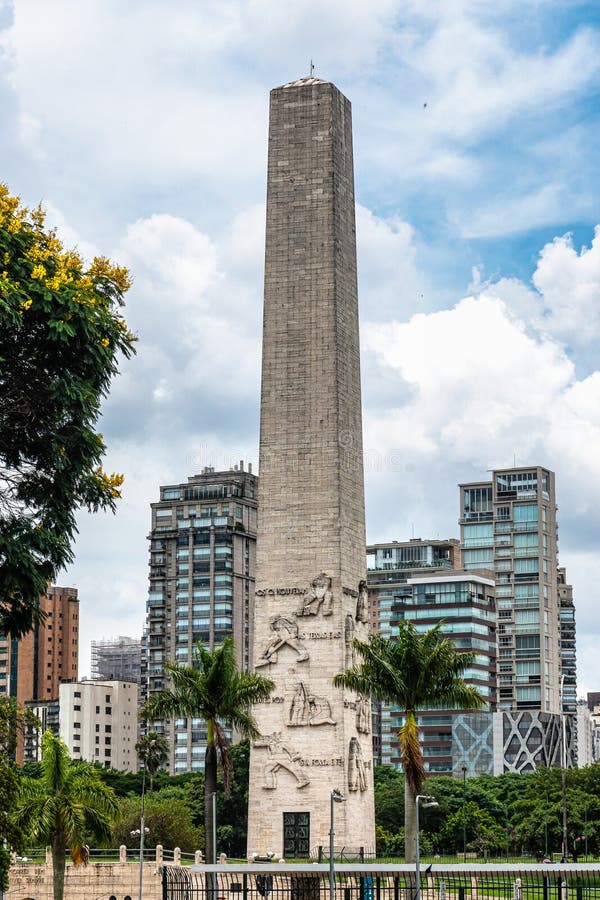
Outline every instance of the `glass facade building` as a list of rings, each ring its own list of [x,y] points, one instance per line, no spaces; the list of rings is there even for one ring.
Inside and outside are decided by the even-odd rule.
[[[500,709],[536,709],[548,712],[560,712],[559,607],[557,581],[557,531],[554,474],[540,466],[494,471],[490,482],[460,485],[460,517],[462,564],[467,570],[490,569],[495,572],[498,619],[498,700]]]

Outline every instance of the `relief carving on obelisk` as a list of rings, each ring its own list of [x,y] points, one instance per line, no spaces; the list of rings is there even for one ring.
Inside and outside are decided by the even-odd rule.
[[[331,717],[331,705],[325,697],[316,696],[303,682],[299,682],[292,697],[289,709],[287,723],[288,727],[330,725],[337,724]]]
[[[356,621],[367,625],[369,620],[368,605],[368,596],[367,581],[361,580],[358,587],[358,595],[356,611]]]
[[[302,758],[301,753],[288,743],[284,743],[281,734],[276,732],[262,737],[253,742],[253,748],[265,748],[268,754],[268,758],[263,771],[263,789],[270,790],[276,789],[278,785],[277,774],[282,769],[287,771],[295,780],[297,789],[306,787],[310,782],[299,763]]]
[[[331,579],[323,572],[312,580],[308,594],[303,595],[299,606],[296,612],[296,616],[300,617],[305,616],[315,616],[321,611],[324,616],[331,616],[333,611],[333,594],[331,588]]]
[[[371,730],[371,707],[370,698],[360,694],[356,698],[356,727],[358,732],[364,734],[370,734]]]
[[[297,622],[283,615],[277,615],[270,618],[269,625],[272,635],[256,663],[255,668],[277,663],[278,653],[283,646],[288,646],[298,654],[296,662],[303,662],[309,659],[309,654],[306,648],[299,639],[299,632]]]
[[[358,738],[354,737],[350,741],[348,757],[348,789],[352,792],[363,792],[367,790],[367,773],[361,747]]]

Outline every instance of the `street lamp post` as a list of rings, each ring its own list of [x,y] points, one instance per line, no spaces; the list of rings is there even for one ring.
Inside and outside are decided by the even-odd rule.
[[[329,843],[329,900],[334,900],[335,896],[335,872],[334,825],[334,807],[336,802],[343,802],[347,799],[341,792],[333,788],[330,795],[330,820]]]
[[[147,764],[147,759],[150,752],[156,744],[156,740],[151,740],[146,748],[142,758],[144,763],[143,768],[141,801],[141,818],[139,831],[140,835],[139,866],[139,879],[138,896],[139,900],[143,900],[143,871],[144,849],[144,844],[145,834],[149,831],[145,827],[145,791]]]
[[[212,792],[212,822],[213,838],[212,857],[213,855],[212,863],[216,866],[217,858],[217,847],[216,824],[216,800],[217,796],[216,792]]]
[[[415,839],[415,865],[416,883],[415,900],[421,900],[421,886],[420,863],[420,850],[419,817],[419,805],[421,804],[422,808],[427,808],[438,807],[439,805],[435,798],[429,795],[417,795],[415,800],[416,808],[416,817],[415,824],[416,828]]]
[[[466,863],[466,811],[465,807],[466,801],[466,775],[467,769],[466,764],[462,766],[463,781],[462,804],[462,815],[463,837],[463,862]]]
[[[567,804],[566,778],[567,758],[566,735],[566,719],[564,707],[564,684],[565,676],[563,672],[560,681],[560,706],[562,733],[561,748],[561,777],[562,799],[562,859],[566,864],[568,855]]]

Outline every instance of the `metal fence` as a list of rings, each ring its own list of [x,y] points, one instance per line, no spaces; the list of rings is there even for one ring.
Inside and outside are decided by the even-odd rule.
[[[499,866],[486,864],[449,866],[430,864],[421,868],[422,900],[554,900],[600,900],[600,865],[557,864]],[[316,864],[292,866],[281,864],[266,865],[183,867],[164,866],[162,870],[163,900],[329,900],[329,866]],[[335,900],[416,900],[415,866],[357,865],[335,865]]]

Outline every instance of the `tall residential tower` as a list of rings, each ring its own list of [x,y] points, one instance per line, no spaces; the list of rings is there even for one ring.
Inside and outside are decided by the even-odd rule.
[[[496,593],[498,617],[498,706],[500,710],[536,710],[546,713],[561,713],[561,676],[564,670],[561,655],[561,604],[559,592],[558,546],[554,473],[541,466],[528,467],[494,470],[490,481],[460,485],[460,513],[462,560],[465,569],[492,569],[496,574]],[[572,599],[566,588],[563,571],[561,594],[572,609]],[[571,670],[568,683],[570,691],[574,691]],[[565,618],[564,640],[569,629]]]
[[[190,477],[187,482],[160,487],[160,501],[152,504],[152,528],[150,536],[150,574],[145,643],[142,665],[143,696],[150,696],[167,686],[163,673],[164,662],[168,660],[189,664],[193,662],[193,645],[198,642],[212,649],[229,636],[234,639],[239,667],[248,669],[252,626],[256,537],[256,504],[257,478],[241,464],[229,470],[219,472],[207,466],[201,474]],[[203,770],[206,741],[206,725],[202,720],[177,718],[155,726],[168,735],[171,749],[169,769],[172,774]]]

